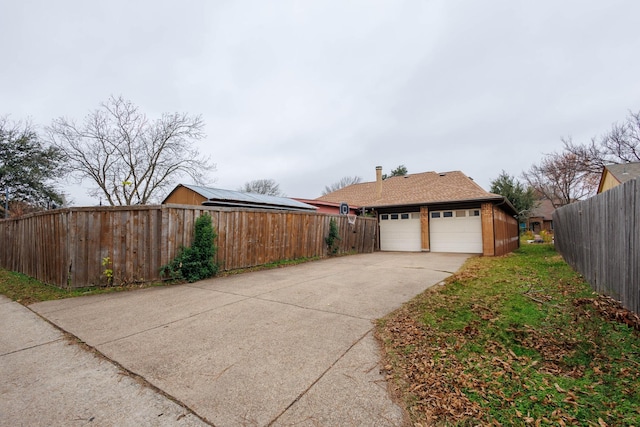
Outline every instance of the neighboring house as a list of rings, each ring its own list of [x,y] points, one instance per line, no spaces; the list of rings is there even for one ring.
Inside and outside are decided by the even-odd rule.
[[[196,205],[228,207],[256,208],[265,209],[288,210],[314,212],[318,209],[316,207],[290,198],[271,196],[261,194],[249,193],[213,188],[191,185],[179,184],[164,200],[161,204],[173,204]]]
[[[376,181],[355,184],[317,198],[319,202],[347,203],[351,206],[358,206],[362,212],[376,215],[379,221],[379,244],[382,251],[419,251],[477,253],[489,256],[506,254],[519,246],[518,227],[515,209],[506,198],[486,191],[461,172],[457,171],[443,173],[429,172],[392,177],[382,180],[382,167],[376,167]]]
[[[294,200],[311,205],[316,207],[318,213],[335,214],[340,214],[340,207],[341,203],[321,201],[320,200],[308,199],[294,198]],[[349,214],[353,215],[357,215],[360,208],[356,206],[349,205]]]
[[[531,210],[530,215],[527,221],[527,229],[535,233],[538,233],[542,231],[553,232],[553,225],[552,216],[555,208],[550,200],[546,199],[543,199],[538,201],[536,206]]]
[[[604,167],[597,192],[598,194],[610,189],[629,180],[640,177],[640,162],[636,162],[632,163],[616,164],[607,165]]]

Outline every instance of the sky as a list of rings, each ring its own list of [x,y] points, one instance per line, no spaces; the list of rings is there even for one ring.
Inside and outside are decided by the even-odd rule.
[[[622,122],[630,111],[640,111],[640,2],[633,0],[530,1],[464,0],[355,1],[341,0],[275,1],[144,0],[134,1],[0,0],[0,115],[16,120],[29,119],[41,129],[60,116],[80,121],[112,95],[130,100],[152,120],[164,113],[183,112],[203,117],[207,137],[195,144],[217,167],[208,173],[210,187],[236,190],[251,180],[274,179],[288,197],[317,198],[326,187],[347,176],[359,176],[364,181],[375,181],[375,166],[382,165],[384,174],[403,164],[410,173],[460,170],[487,190],[502,170],[517,178],[548,153],[562,150],[562,137],[585,143],[609,130],[614,122]],[[61,186],[74,206],[98,204],[84,189],[70,182]]]

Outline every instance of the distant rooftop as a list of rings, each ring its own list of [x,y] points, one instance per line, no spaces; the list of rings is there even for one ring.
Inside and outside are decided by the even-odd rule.
[[[606,165],[605,168],[621,183],[628,181],[635,178],[640,177],[640,162],[630,163],[616,164]]]

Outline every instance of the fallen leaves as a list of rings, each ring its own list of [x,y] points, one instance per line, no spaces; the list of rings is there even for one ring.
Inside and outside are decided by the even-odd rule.
[[[594,426],[639,425],[640,416],[629,415],[629,407],[640,407],[640,359],[638,350],[620,355],[611,353],[611,346],[617,345],[602,328],[602,318],[640,330],[640,318],[607,297],[575,298],[574,294],[584,292],[584,283],[570,274],[554,281],[548,267],[494,267],[501,260],[480,259],[472,260],[470,268],[454,276],[443,286],[433,288],[389,316],[378,325],[377,336],[384,344],[387,356],[384,370],[405,403],[415,426],[440,425],[589,425]],[[640,335],[634,335],[632,347],[640,350]],[[610,400],[623,401],[619,405],[607,406]],[[545,280],[536,274],[544,268]],[[502,259],[511,260],[518,257],[514,255]],[[497,275],[487,281],[483,277]]]
[[[386,332],[379,333],[382,339],[392,348],[399,350],[395,355],[395,361],[403,366],[404,375],[400,379],[406,393],[410,395],[409,399],[412,403],[409,408],[419,420],[431,421],[435,419],[444,418],[451,420],[469,418],[476,418],[480,416],[480,408],[478,404],[472,401],[463,393],[462,388],[476,386],[474,377],[464,373],[463,366],[446,350],[456,344],[438,340],[431,340],[427,335],[426,328],[409,315],[395,317],[392,322],[386,324]],[[412,345],[416,350],[409,354],[401,350]],[[393,364],[387,364],[384,369],[391,368]]]
[[[637,314],[623,307],[621,303],[606,295],[598,295],[592,298],[578,298],[574,300],[574,305],[578,306],[591,305],[597,310],[600,315],[609,320],[624,324],[636,330],[640,331],[640,315]]]

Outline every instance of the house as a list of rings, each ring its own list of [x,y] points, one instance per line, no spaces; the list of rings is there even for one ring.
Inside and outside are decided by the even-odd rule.
[[[345,202],[352,206],[359,206],[361,211],[377,216],[379,223],[379,246],[382,251],[421,251],[475,253],[489,256],[506,254],[519,246],[518,227],[515,209],[505,197],[485,191],[464,173],[457,171],[440,173],[428,172],[382,179],[382,168],[377,166],[375,181],[355,184],[317,198],[318,201],[338,203]]]
[[[341,214],[340,209],[341,203],[331,202],[314,199],[308,199],[294,198],[294,200],[311,205],[316,207],[318,213],[335,214]],[[356,206],[349,206],[349,215],[358,215],[360,207]]]
[[[603,170],[597,192],[598,194],[610,189],[629,180],[640,177],[640,162],[635,162],[631,163],[617,164],[606,165]]]
[[[317,207],[289,198],[250,193],[205,187],[193,185],[180,184],[163,200],[162,204],[176,204],[250,208],[303,211],[312,212],[316,211]]]
[[[538,201],[536,206],[531,210],[530,215],[527,221],[527,229],[535,233],[539,233],[542,231],[553,232],[553,225],[552,216],[555,208],[550,200],[546,199],[543,199]]]

